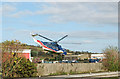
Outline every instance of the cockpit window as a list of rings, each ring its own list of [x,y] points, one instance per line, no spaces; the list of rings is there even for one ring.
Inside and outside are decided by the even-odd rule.
[[[43,44],[49,48],[50,48],[57,51],[58,50],[60,49],[58,47],[59,45],[47,42],[43,42]]]

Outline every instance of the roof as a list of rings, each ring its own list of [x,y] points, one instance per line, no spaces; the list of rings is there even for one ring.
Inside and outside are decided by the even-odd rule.
[[[21,49],[16,52],[15,50],[16,53],[31,53],[31,49]]]

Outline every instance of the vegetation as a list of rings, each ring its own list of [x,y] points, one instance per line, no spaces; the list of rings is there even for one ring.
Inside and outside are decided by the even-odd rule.
[[[36,66],[36,65],[28,60],[22,56],[22,54],[16,52],[20,51],[19,52],[21,51],[22,53],[22,49],[26,48],[26,44],[23,44],[17,40],[8,41],[8,40],[4,42],[2,42],[2,76],[4,77],[8,77],[6,78],[11,77],[29,77],[36,76],[37,71]]]
[[[99,71],[95,72],[97,71],[84,72],[78,72],[70,70],[70,72],[62,72],[64,71],[54,73],[50,73],[49,76],[62,75],[69,75],[82,74],[94,73],[98,73],[103,72],[105,71]]]
[[[2,62],[2,55],[1,51],[2,53],[1,47],[1,43],[0,45],[0,79],[1,79],[2,71],[2,66],[1,68]]]
[[[10,50],[8,51],[12,53],[12,52],[16,53],[15,52],[19,50],[17,49],[25,49],[23,48],[27,49],[31,49],[31,56],[34,57],[34,62],[41,62],[39,61],[45,59],[47,61],[59,61],[63,59],[64,57],[64,56],[54,53],[46,51],[44,51],[41,47],[32,45],[23,44],[17,40],[13,41],[15,40],[9,41],[7,40],[3,42],[2,44],[3,46],[2,47],[3,49],[4,47],[3,52]],[[85,54],[89,54],[89,57],[91,53],[92,54],[91,52],[85,51],[79,52],[81,51],[71,51],[67,49],[66,51],[69,53],[72,53],[72,55]]]
[[[116,47],[110,46],[104,50],[103,51],[105,55],[105,60],[103,60],[103,64],[106,69],[110,71],[118,71],[118,66],[120,63],[118,65],[118,48]]]
[[[120,51],[118,54],[118,60],[119,66],[118,67],[118,71],[120,71]]]
[[[48,74],[51,76],[60,75],[67,75],[67,73],[65,72],[61,72],[57,73],[52,73]]]
[[[10,58],[3,62],[2,67],[3,74],[2,72],[3,77],[29,77],[36,76],[37,71],[36,66],[36,65],[25,58],[21,57],[18,57],[20,56],[16,54],[15,56],[10,55]]]
[[[5,41],[1,43],[0,42],[0,46],[2,43],[2,62],[3,60],[2,64],[3,70],[2,68],[3,72],[3,77],[27,77],[36,76],[36,71],[37,73],[35,63],[39,63],[42,61],[40,60],[44,60],[43,59],[47,61],[61,61],[64,57],[64,56],[50,52],[46,51],[44,51],[41,47],[32,45],[23,44],[19,41],[18,40],[14,40],[10,41],[7,40]],[[21,54],[16,54],[17,51],[22,51],[20,52],[24,51],[21,49],[29,49],[33,50],[31,52],[33,58],[34,56],[33,61],[34,63],[32,63],[28,60],[27,60],[20,55]],[[83,52],[75,51],[71,51],[67,49],[66,51],[73,54],[73,55],[84,54],[91,54],[91,52],[87,52],[89,51],[86,52],[82,51]],[[60,74],[67,74],[63,72],[59,72],[61,73],[57,73]]]

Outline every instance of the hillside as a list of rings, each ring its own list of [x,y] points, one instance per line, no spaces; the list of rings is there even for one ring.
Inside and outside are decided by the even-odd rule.
[[[54,60],[62,59],[64,57],[59,54],[53,52],[49,52],[44,50],[39,46],[30,45],[21,43],[19,40],[15,40],[9,41],[7,40],[1,43],[2,44],[2,48],[6,49],[5,50],[11,49],[15,50],[13,49],[31,49],[31,55],[32,57],[36,57],[41,59]],[[72,51],[68,49],[66,49],[66,52],[73,55],[86,54],[93,54],[91,52],[85,51],[79,52],[81,51]]]

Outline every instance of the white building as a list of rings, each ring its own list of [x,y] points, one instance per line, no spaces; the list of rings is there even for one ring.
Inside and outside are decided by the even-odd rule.
[[[91,59],[97,58],[100,59],[104,59],[105,58],[105,54],[91,54]]]

